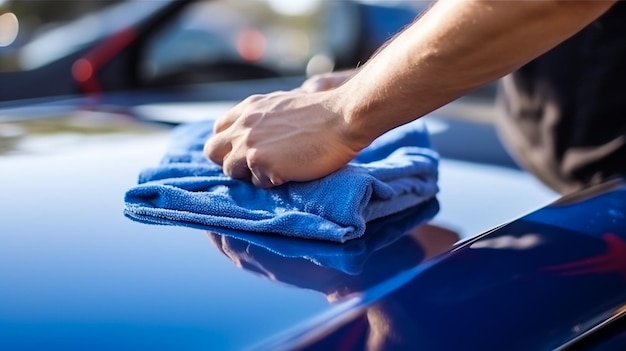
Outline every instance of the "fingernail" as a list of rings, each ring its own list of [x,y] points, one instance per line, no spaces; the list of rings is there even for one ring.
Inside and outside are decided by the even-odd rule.
[[[275,186],[278,186],[283,184],[284,182],[283,180],[277,177],[272,177],[274,178],[270,178],[270,182]]]

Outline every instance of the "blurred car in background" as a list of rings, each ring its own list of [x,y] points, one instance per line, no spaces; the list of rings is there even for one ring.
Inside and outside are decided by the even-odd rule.
[[[341,1],[221,0],[171,0],[153,1],[132,0],[120,2],[113,2],[101,9],[60,24],[48,24],[29,37],[19,31],[28,32],[28,20],[20,27],[21,9],[33,18],[38,7],[29,2],[7,1],[0,8],[0,28],[6,28],[4,49],[0,53],[0,101],[67,95],[94,94],[111,91],[148,89],[201,83],[305,75],[352,67],[366,60],[386,39],[415,18],[428,2],[366,3],[348,0]],[[40,10],[78,7],[67,1],[46,3]],[[107,2],[95,2],[100,8]],[[87,7],[88,2],[80,2],[82,7]]]

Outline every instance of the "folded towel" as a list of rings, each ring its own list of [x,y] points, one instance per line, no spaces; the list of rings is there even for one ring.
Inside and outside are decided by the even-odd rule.
[[[421,121],[415,121],[392,130],[377,139],[346,166],[332,174],[318,180],[307,182],[292,182],[270,189],[260,189],[246,181],[233,179],[223,174],[219,166],[207,160],[202,153],[204,143],[212,131],[212,121],[182,125],[173,131],[172,144],[158,167],[144,170],[139,177],[139,184],[127,192],[125,198],[125,213],[128,217],[145,223],[184,225],[199,228],[214,227],[343,242],[363,235],[366,222],[398,212],[421,203],[435,196],[438,190],[437,183],[438,155],[430,146],[427,130]]]
[[[301,258],[321,267],[330,268],[351,275],[359,275],[363,273],[363,268],[372,254],[394,244],[416,227],[434,217],[439,210],[439,203],[435,197],[421,204],[391,215],[366,223],[365,235],[342,244],[325,241],[313,241],[305,239],[272,235],[259,235],[258,233],[220,229],[209,231],[209,235],[214,243],[226,243],[226,245],[241,247],[248,253],[250,245],[262,249],[263,255],[254,255],[261,265],[267,256],[267,260],[280,260],[280,258]],[[397,266],[390,262],[384,266],[386,272]],[[395,262],[404,261],[395,256]],[[401,250],[395,250],[396,254],[404,252]],[[381,271],[380,266],[375,271]]]

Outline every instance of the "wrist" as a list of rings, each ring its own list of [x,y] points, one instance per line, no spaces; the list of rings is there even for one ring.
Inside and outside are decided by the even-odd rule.
[[[342,86],[326,92],[329,96],[327,101],[331,101],[331,109],[337,117],[337,122],[335,126],[344,140],[356,149],[360,150],[366,147],[375,139],[384,132],[378,132],[373,123],[377,118],[371,111],[367,109],[365,104],[359,103],[355,94],[349,91],[349,87]]]
[[[368,89],[363,87],[362,84],[353,79],[333,91],[335,98],[338,113],[341,117],[343,124],[343,130],[345,137],[364,148],[378,137],[396,126],[392,118],[384,115],[389,108],[384,108],[381,103],[372,94]]]

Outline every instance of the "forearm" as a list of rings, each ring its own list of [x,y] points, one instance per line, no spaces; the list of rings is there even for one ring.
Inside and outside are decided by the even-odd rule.
[[[338,102],[353,136],[369,141],[386,131],[428,113],[477,87],[503,76],[543,53],[583,28],[607,10],[614,2],[610,1],[494,1],[460,0],[440,0],[421,18],[399,35],[374,57],[351,79],[338,89]]]

